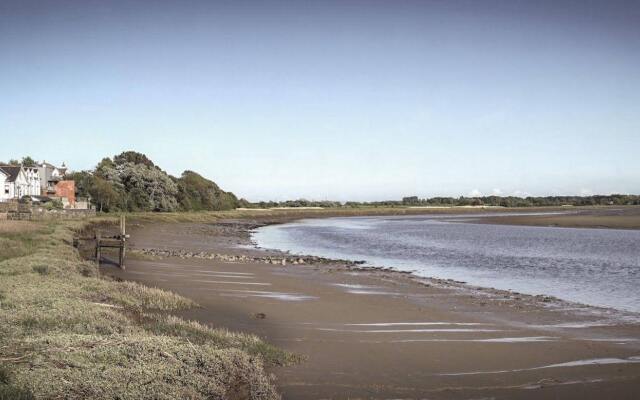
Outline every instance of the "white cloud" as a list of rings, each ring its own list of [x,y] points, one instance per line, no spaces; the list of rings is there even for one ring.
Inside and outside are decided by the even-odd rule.
[[[524,191],[516,190],[510,195],[517,197],[526,197],[530,196],[530,193]]]
[[[503,192],[502,190],[498,188],[495,188],[492,190],[492,194],[496,196],[500,196],[504,193]]]
[[[481,193],[479,189],[473,189],[469,194],[468,196],[471,197],[481,197],[482,195],[482,191]]]
[[[589,196],[593,195],[593,191],[589,189],[585,188],[581,188],[579,194],[580,192],[580,196]]]

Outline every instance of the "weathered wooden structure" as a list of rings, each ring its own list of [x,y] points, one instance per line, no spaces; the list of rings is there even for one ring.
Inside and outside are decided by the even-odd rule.
[[[93,238],[76,238],[74,241],[77,247],[78,241],[82,240],[95,241],[95,259],[98,266],[100,265],[101,255],[101,248],[115,248],[119,249],[119,259],[118,264],[121,269],[125,269],[124,261],[126,252],[126,239],[130,238],[126,233],[126,221],[124,216],[120,216],[120,227],[119,234],[112,236],[107,236],[103,237],[99,232],[95,233]]]

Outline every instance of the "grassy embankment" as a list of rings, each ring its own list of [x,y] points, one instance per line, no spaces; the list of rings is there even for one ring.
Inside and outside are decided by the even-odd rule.
[[[226,211],[171,212],[156,213],[142,212],[126,214],[130,221],[141,222],[163,222],[167,223],[180,222],[213,222],[224,219],[273,219],[284,220],[306,218],[323,217],[393,215],[447,214],[453,213],[474,213],[487,212],[487,209],[477,208],[448,207],[438,208],[387,207],[371,207],[311,209],[307,208],[273,209],[241,209]],[[522,211],[522,209],[492,208],[491,212],[507,212],[517,210]],[[529,210],[537,210],[532,208]]]
[[[467,207],[437,207],[427,208],[421,207],[387,206],[383,207],[371,206],[349,208],[345,207],[337,208],[311,209],[300,208],[278,209],[240,209],[228,211],[169,212],[157,213],[143,212],[126,214],[131,222],[140,223],[152,222],[171,223],[187,222],[198,223],[208,223],[226,219],[252,219],[266,221],[286,221],[307,218],[362,216],[405,215],[464,214],[470,215],[490,212],[497,215],[510,213],[553,212],[559,211],[574,214],[566,217],[572,220],[580,217],[588,221],[592,218],[591,213],[599,213],[614,209],[640,209],[636,206],[614,206],[536,207],[507,208],[505,207],[478,208]]]
[[[202,399],[269,399],[278,398],[272,381],[262,368],[266,365],[286,364],[295,361],[295,357],[271,346],[254,336],[214,329],[172,316],[171,311],[197,306],[189,300],[172,293],[128,282],[118,282],[98,277],[95,264],[81,259],[71,243],[74,232],[86,226],[88,222],[63,222],[41,224],[0,221],[0,399],[58,398],[73,399],[173,399],[177,398]]]

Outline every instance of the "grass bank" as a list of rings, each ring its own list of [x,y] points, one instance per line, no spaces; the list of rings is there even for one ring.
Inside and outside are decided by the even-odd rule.
[[[401,207],[364,207],[346,208],[337,208],[311,209],[305,208],[297,209],[293,208],[287,209],[241,209],[226,211],[175,212],[157,213],[144,212],[136,213],[127,213],[129,221],[140,222],[163,222],[167,223],[180,222],[213,222],[225,219],[274,219],[283,220],[309,218],[388,215],[409,215],[462,213],[503,212],[523,211],[523,209],[503,208],[493,208],[489,210],[480,208],[423,208]],[[526,211],[542,210],[541,209],[531,208]],[[548,211],[554,208],[544,208],[543,210]]]
[[[0,261],[12,258],[34,253],[36,249],[42,242],[35,238],[42,237],[52,232],[50,225],[40,224],[24,221],[16,221],[0,220]]]
[[[95,264],[82,260],[71,244],[74,231],[86,228],[87,222],[74,221],[32,225],[27,228],[0,229],[0,399],[170,399],[278,399],[272,379],[263,368],[271,364],[285,364],[295,361],[294,357],[252,336],[209,327],[172,316],[171,311],[194,307],[194,303],[173,293],[128,282],[118,282],[99,277]]]
[[[361,216],[440,215],[445,214],[463,214],[468,215],[492,213],[496,215],[514,213],[553,212],[571,213],[566,218],[573,220],[581,218],[587,221],[586,226],[593,215],[624,210],[626,212],[640,209],[638,206],[592,206],[570,207],[532,207],[510,208],[502,207],[480,208],[458,207],[427,208],[421,207],[386,207],[364,206],[349,208],[345,207],[335,208],[313,209],[304,208],[274,209],[241,209],[226,211],[177,212],[159,213],[144,212],[136,213],[127,213],[128,221],[135,223],[212,223],[223,220],[236,219],[246,219],[265,222],[286,222],[299,219],[314,218]],[[493,221],[499,223],[498,219]]]

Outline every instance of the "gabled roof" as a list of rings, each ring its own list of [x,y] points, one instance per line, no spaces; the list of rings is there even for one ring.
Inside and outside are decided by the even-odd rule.
[[[7,176],[6,182],[14,182],[18,176],[23,167],[19,166],[0,165],[0,168]]]
[[[64,162],[63,162],[61,167],[58,167],[52,164],[45,161],[40,162],[42,163],[38,163],[37,167],[42,168],[44,168],[52,170],[58,170],[58,171],[61,175],[65,174],[68,168],[66,166]]]

